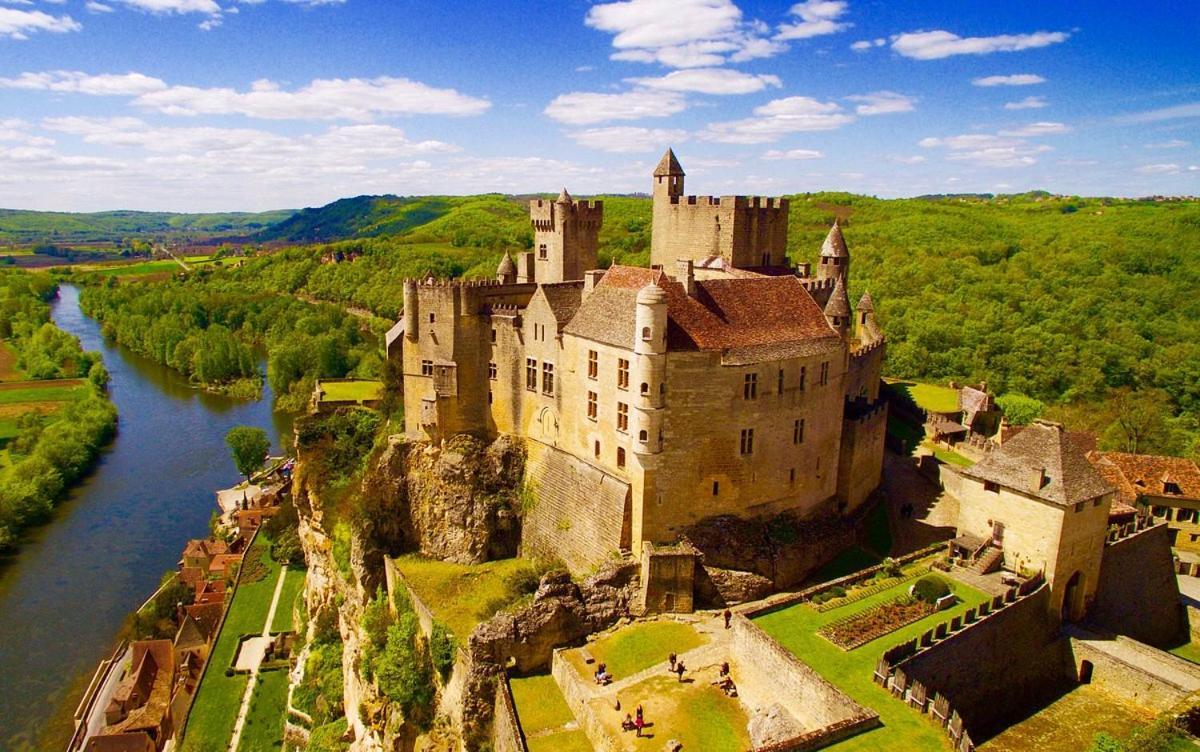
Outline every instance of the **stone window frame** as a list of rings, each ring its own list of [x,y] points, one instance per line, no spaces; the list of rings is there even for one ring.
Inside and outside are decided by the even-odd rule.
[[[537,388],[538,361],[534,358],[526,358],[526,373],[525,386],[526,390],[536,392]]]
[[[754,428],[742,428],[740,435],[740,455],[744,457],[753,455],[754,451]]]
[[[587,391],[587,418],[592,421],[596,421],[598,418],[598,394],[593,391]]]
[[[622,447],[618,447],[616,455],[616,464],[618,468],[623,469],[626,467],[626,450]]]
[[[421,375],[432,377],[434,372],[433,360],[423,359],[421,362]]]
[[[538,260],[548,260],[548,245],[545,243],[540,243],[538,250]]]
[[[599,355],[598,351],[594,350],[588,350],[588,364],[587,375],[590,380],[597,380],[598,377]]]
[[[628,403],[622,402],[617,402],[617,431],[624,433],[628,433],[629,417],[629,407]]]
[[[617,381],[617,388],[623,390],[628,390],[629,386],[629,382],[630,360],[623,358],[618,358]]]
[[[498,366],[496,362],[493,361],[488,363],[488,376],[489,380],[494,381],[498,379]]]
[[[752,400],[757,399],[758,389],[758,376],[757,372],[752,372],[744,374],[743,387],[743,398],[746,400]]]
[[[793,445],[801,445],[804,441],[805,426],[806,422],[805,418],[799,418],[794,421],[793,430]]]
[[[542,394],[549,396],[554,396],[554,363],[542,362]]]

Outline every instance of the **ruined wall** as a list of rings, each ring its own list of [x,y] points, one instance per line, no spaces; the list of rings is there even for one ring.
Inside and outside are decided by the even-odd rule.
[[[494,714],[492,742],[495,752],[528,752],[520,725],[507,676],[499,678],[497,684]]]
[[[651,543],[643,548],[641,562],[641,575],[642,585],[640,606],[643,613],[692,613],[697,563],[697,553],[689,547],[656,547]]]
[[[521,555],[559,559],[574,571],[584,571],[614,556],[621,549],[629,512],[629,484],[560,450],[530,440],[528,444],[527,492],[533,496],[532,506],[524,510],[521,544]]]
[[[909,679],[922,682],[931,693],[935,690],[948,698],[974,736],[984,738],[1006,721],[1026,710],[1040,698],[1048,697],[1072,680],[1074,672],[1068,644],[1058,636],[1057,625],[1049,612],[1050,588],[1044,586],[1030,595],[1004,607],[919,652],[899,665]]]
[[[1070,637],[1069,641],[1077,672],[1081,670],[1085,661],[1091,664],[1090,682],[1119,698],[1159,713],[1167,711],[1191,695],[1200,683],[1200,668],[1185,660],[1121,636],[1114,636],[1111,641],[1120,647],[1120,655],[1130,658],[1125,660],[1115,654],[1098,648],[1087,641]],[[1155,668],[1163,668],[1165,663],[1168,672],[1155,672]],[[1144,653],[1145,665],[1139,662]]]
[[[1176,645],[1187,635],[1187,624],[1176,581],[1167,525],[1159,524],[1106,545],[1101,564],[1099,586],[1088,614],[1088,620],[1108,631],[1129,636],[1139,641],[1162,648]]]

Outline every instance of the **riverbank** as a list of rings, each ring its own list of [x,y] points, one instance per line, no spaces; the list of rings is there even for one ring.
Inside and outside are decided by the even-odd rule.
[[[112,653],[115,638],[130,611],[157,587],[160,573],[175,567],[185,541],[207,533],[214,489],[229,486],[237,480],[223,437],[236,424],[267,428],[278,454],[291,436],[291,415],[273,413],[269,389],[261,402],[246,402],[198,391],[177,374],[118,345],[104,341],[98,324],[81,314],[76,287],[64,284],[52,310],[55,324],[80,338],[85,349],[100,351],[111,375],[109,395],[122,416],[119,435],[101,451],[93,471],[81,480],[43,525],[26,530],[18,553],[0,557],[0,677],[0,749],[15,752],[62,749],[71,735],[73,714],[98,662]]]

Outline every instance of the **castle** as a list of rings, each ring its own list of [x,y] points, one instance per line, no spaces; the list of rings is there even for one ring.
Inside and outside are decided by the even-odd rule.
[[[522,548],[527,555],[553,554],[575,569],[585,569],[621,551],[639,556],[649,544],[672,544],[688,526],[721,515],[752,517],[788,512],[804,516],[852,514],[880,482],[887,413],[879,394],[885,341],[868,294],[852,309],[848,297],[849,251],[836,221],[826,236],[815,276],[806,265],[786,266],[788,200],[751,197],[684,196],[684,171],[670,149],[654,171],[651,267],[596,269],[603,202],[572,199],[565,188],[555,201],[532,199],[533,250],[501,260],[495,281],[406,281],[403,319],[394,334],[403,364],[406,433],[436,442],[457,434],[522,437],[527,448],[527,490],[532,497],[523,515]]]

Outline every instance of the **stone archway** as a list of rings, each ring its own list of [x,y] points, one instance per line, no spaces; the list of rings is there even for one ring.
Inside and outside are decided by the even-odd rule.
[[[1083,578],[1081,571],[1076,571],[1069,578],[1066,585],[1062,602],[1061,615],[1064,622],[1079,621],[1083,616],[1083,597],[1084,593]]]
[[[543,407],[537,414],[534,420],[534,426],[535,430],[530,433],[551,446],[556,446],[559,432],[559,421],[556,412],[552,409],[548,407]]]

